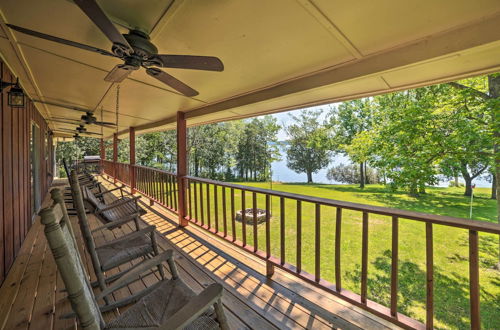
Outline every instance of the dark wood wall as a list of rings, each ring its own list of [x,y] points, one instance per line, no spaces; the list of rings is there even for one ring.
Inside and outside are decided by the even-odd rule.
[[[37,210],[32,209],[31,195],[30,134],[32,123],[36,123],[40,129],[38,139],[40,158],[40,196],[44,197],[52,180],[53,159],[51,155],[53,151],[52,138],[48,133],[48,128],[46,123],[31,101],[26,96],[24,108],[13,108],[8,105],[8,92],[11,87],[7,87],[1,92],[0,113],[0,225],[0,284],[2,283],[16,256],[32,223],[33,216]],[[6,64],[0,61],[1,77],[2,81],[14,82],[15,78],[9,70]]]

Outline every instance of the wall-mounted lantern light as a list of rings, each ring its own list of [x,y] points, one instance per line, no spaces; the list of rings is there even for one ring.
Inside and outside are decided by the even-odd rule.
[[[12,107],[24,107],[24,93],[22,89],[21,89],[17,79],[15,83],[4,82],[0,80],[0,92],[4,90],[3,89],[7,87],[12,86],[9,92],[8,93],[8,105]]]

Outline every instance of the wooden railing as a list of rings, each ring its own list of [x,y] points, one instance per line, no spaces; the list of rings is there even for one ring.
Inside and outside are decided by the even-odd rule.
[[[185,219],[201,227],[264,260],[267,266],[267,275],[272,276],[275,267],[282,269],[349,302],[405,328],[434,328],[434,247],[433,232],[435,225],[440,225],[468,230],[470,316],[472,329],[480,328],[480,311],[478,236],[480,232],[500,235],[500,225],[492,223],[353,203],[257,188],[187,176],[182,179],[186,188]],[[425,303],[426,313],[425,325],[398,312],[398,275],[400,223],[402,219],[425,223],[426,297]],[[369,224],[386,217],[392,229],[386,234],[391,243],[390,301],[386,307],[368,299],[369,249]],[[345,289],[342,283],[342,267],[342,226],[351,224],[345,222],[345,216],[348,212],[357,214],[361,224],[360,269],[359,294]],[[174,174],[136,165],[138,190],[173,211],[177,210],[177,205],[173,206],[177,196]],[[325,255],[322,239],[327,234],[333,234],[333,255]],[[325,270],[334,271],[333,283],[325,280],[323,274]],[[174,192],[172,201],[166,200],[162,187]],[[258,224],[257,209],[265,210],[262,224]],[[305,264],[305,254],[312,256],[313,264]],[[325,219],[323,214],[333,214],[333,219]],[[287,229],[294,228],[291,241]],[[241,217],[237,218],[236,211],[242,211]],[[313,226],[304,226],[308,220]],[[110,168],[105,166],[106,174]],[[253,216],[246,216],[247,212]]]
[[[176,212],[178,208],[178,191],[176,175],[168,172],[144,166],[121,163],[114,163],[111,161],[103,160],[103,165],[104,173],[110,176],[114,176],[115,179],[131,187],[132,191],[137,191],[149,198],[151,202],[155,202],[167,208],[172,211]]]

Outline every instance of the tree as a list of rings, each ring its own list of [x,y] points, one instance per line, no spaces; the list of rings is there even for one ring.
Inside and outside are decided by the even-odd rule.
[[[70,164],[78,160],[80,160],[85,156],[96,155],[100,155],[100,140],[95,138],[85,137],[80,137],[71,141],[63,142],[58,142],[56,149],[56,159],[59,177],[65,177],[66,175],[63,166],[63,158]]]
[[[285,128],[289,138],[286,150],[287,154],[287,166],[294,171],[298,173],[307,173],[307,183],[313,183],[312,174],[327,166],[330,162],[329,139],[326,127],[318,121],[318,117],[322,112],[322,110],[315,111],[311,110],[303,110],[299,116],[289,115],[296,122]]]
[[[169,130],[169,131],[146,133],[136,137],[136,159],[138,164],[157,168],[173,172],[176,170],[176,155],[177,149],[176,134],[176,130]],[[128,147],[127,143],[119,143],[124,146]]]
[[[266,180],[269,176],[272,161],[279,160],[280,155],[278,147],[277,134],[280,129],[276,119],[270,116],[265,116],[261,118],[254,118],[244,122],[244,128],[243,133],[240,137],[237,147],[236,157],[237,167],[240,178],[247,180],[261,181]]]
[[[369,130],[372,126],[372,121],[373,101],[369,98],[361,99],[343,102],[336,108],[332,108],[329,114],[329,124],[331,135],[332,149],[337,152],[345,154],[349,156],[353,162],[359,163],[360,179],[360,188],[364,188],[366,180],[365,172],[367,160],[369,156],[368,149],[364,148],[364,153],[359,152],[358,148],[350,148],[354,139],[361,134]],[[367,136],[362,137],[366,138]]]
[[[482,89],[470,84],[459,82],[450,83],[450,86],[462,91],[466,94],[474,97],[478,100],[483,101],[485,112],[482,114],[476,114],[476,120],[482,120],[492,140],[493,149],[491,154],[492,158],[493,176],[496,179],[491,181],[495,186],[496,194],[492,193],[492,197],[496,197],[497,203],[497,219],[500,224],[500,138],[500,73],[488,75],[488,87]],[[500,270],[500,236],[499,238],[499,261],[497,264],[496,268]],[[490,115],[490,121],[483,121],[483,115]]]
[[[327,173],[327,179],[332,180],[343,183],[351,184],[360,183],[360,174],[358,166],[354,164],[346,165],[340,164],[329,169]],[[373,168],[367,167],[366,170],[366,184],[372,184],[379,182],[378,174]]]
[[[374,121],[376,124],[371,133],[370,147],[372,154],[372,162],[387,175],[393,187],[405,187],[413,197],[425,192],[425,185],[437,183],[437,166],[446,150],[447,136],[451,127],[442,123],[446,116],[442,113],[434,111],[439,86],[432,86],[423,88],[379,96],[375,98],[378,109],[375,113]]]

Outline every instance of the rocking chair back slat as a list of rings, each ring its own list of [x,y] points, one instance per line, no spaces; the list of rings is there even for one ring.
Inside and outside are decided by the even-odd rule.
[[[88,276],[83,266],[79,252],[75,244],[68,225],[61,226],[60,222],[64,217],[60,204],[57,203],[51,207],[45,208],[40,211],[41,221],[45,226],[44,230],[45,234],[63,281],[73,308],[83,329],[98,329],[105,324],[95,300],[92,289],[88,280]]]

